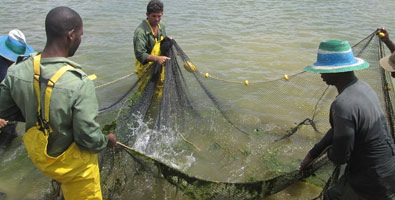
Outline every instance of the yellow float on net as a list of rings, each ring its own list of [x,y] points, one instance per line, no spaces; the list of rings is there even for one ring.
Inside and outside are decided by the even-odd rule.
[[[92,74],[87,77],[92,80],[98,79],[96,78],[98,77],[94,74]]]
[[[209,73],[206,73],[205,76],[205,78],[208,78],[209,77]]]
[[[380,37],[385,37],[385,34],[381,32],[379,34]]]
[[[392,88],[388,86],[384,86],[384,90],[386,91],[390,91]]]
[[[289,80],[288,74],[287,76],[285,73],[284,78],[285,80]]]
[[[184,67],[187,71],[193,73],[191,72],[196,72],[196,68],[194,64],[192,62],[188,61],[184,63]]]
[[[245,84],[247,87],[249,83],[248,80],[245,80],[244,84]]]

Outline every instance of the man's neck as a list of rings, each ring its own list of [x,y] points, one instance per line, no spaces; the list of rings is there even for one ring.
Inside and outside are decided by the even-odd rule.
[[[59,57],[63,57],[67,58],[68,57],[68,53],[65,49],[58,45],[48,44],[47,44],[44,49],[42,53],[41,52],[41,57],[44,58]]]
[[[156,35],[158,34],[158,25],[154,26],[156,25],[151,25],[152,28],[155,36]]]
[[[349,86],[357,81],[358,79],[353,73],[352,75],[343,77],[341,78],[339,78],[338,83],[334,86],[337,88],[338,94],[341,94],[344,90],[345,89]]]

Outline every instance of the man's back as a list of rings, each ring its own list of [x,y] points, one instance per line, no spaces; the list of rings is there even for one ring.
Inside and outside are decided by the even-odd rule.
[[[65,73],[56,83],[51,96],[50,109],[50,123],[53,130],[49,137],[48,152],[49,155],[56,156],[61,154],[74,140],[81,148],[96,152],[105,148],[107,144],[107,138],[101,132],[99,124],[94,120],[97,116],[98,106],[93,83],[84,72],[80,70],[80,66],[66,58],[41,58],[41,74],[42,80],[48,80],[59,69],[67,64],[76,69]],[[0,109],[0,114],[3,116],[21,119],[21,116],[26,121],[26,131],[37,123],[37,98],[33,86],[33,57],[30,57],[22,62],[17,64],[10,69],[8,77],[1,86],[5,92],[1,94],[0,100],[5,106]],[[41,99],[42,105],[44,105],[46,84],[41,81]]]
[[[371,193],[375,196],[380,190],[385,193],[384,185],[379,185],[383,178],[390,176],[395,176],[395,161],[394,150],[395,146],[386,126],[386,121],[377,96],[373,89],[363,81],[359,80],[346,88],[336,99],[331,107],[332,117],[335,121],[334,125],[335,131],[338,127],[341,131],[335,132],[333,144],[345,150],[342,155],[338,154],[338,157],[349,158],[347,169],[349,170],[350,182],[355,189],[362,193]],[[349,123],[353,124],[355,129],[353,133],[348,131],[345,124]]]

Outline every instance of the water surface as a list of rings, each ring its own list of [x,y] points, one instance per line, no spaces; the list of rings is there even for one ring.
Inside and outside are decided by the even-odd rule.
[[[317,0],[299,0],[295,1],[277,0],[242,1],[232,0],[181,1],[173,0],[166,0],[163,21],[166,25],[168,35],[174,38],[192,60],[201,72],[208,72],[213,75],[224,79],[238,81],[262,81],[280,78],[285,74],[293,74],[301,71],[306,66],[315,61],[318,43],[323,40],[336,38],[345,39],[354,44],[381,26],[387,27],[390,33],[395,30],[395,23],[392,15],[395,2],[390,0],[362,0],[358,1],[346,0],[321,1]],[[55,0],[51,1],[40,0],[20,1],[0,0],[0,10],[3,15],[0,19],[1,35],[6,35],[10,29],[18,28],[25,33],[28,43],[37,51],[41,51],[45,44],[44,19],[50,8],[63,5],[75,9],[84,20],[84,31],[83,40],[78,51],[72,59],[81,64],[86,73],[98,75],[95,85],[101,85],[135,71],[132,39],[134,30],[145,17],[146,1],[128,1],[116,0],[112,1],[96,0],[77,1],[73,0],[67,2]],[[26,194],[48,181],[37,172],[23,153],[23,148],[18,146],[22,141],[16,140],[13,144],[15,151],[9,151],[2,156],[0,178],[0,192],[5,192],[16,199],[35,199],[36,192],[30,196]],[[97,89],[97,94],[101,107],[112,103],[124,89],[129,87],[128,82],[124,81],[117,84]],[[287,199],[303,194],[297,194],[291,189],[288,193],[277,195],[277,199]],[[252,92],[245,99],[260,99],[262,94]],[[310,191],[317,191],[311,188],[307,189],[299,185],[294,186],[313,196]],[[305,100],[295,99],[295,105],[302,105]],[[231,85],[220,95],[225,95],[232,89]],[[307,152],[311,146],[301,148],[300,152]],[[241,106],[248,105],[240,103]],[[22,196],[20,191],[24,191]]]

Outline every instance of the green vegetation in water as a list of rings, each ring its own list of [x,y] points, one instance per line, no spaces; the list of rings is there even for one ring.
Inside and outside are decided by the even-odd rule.
[[[249,150],[247,150],[239,149],[241,153],[245,156],[247,156],[251,155],[251,151]]]
[[[216,142],[214,143],[211,145],[210,144],[209,150],[211,151],[215,151],[221,149],[221,145]]]
[[[179,152],[186,151],[190,152],[194,151],[194,147],[192,145],[185,142],[179,141],[181,142],[179,142],[173,147],[172,147],[174,151]]]
[[[314,174],[303,180],[306,182],[319,187],[324,187],[329,178],[330,178],[335,167],[334,168],[333,164],[332,164],[324,166],[322,169],[321,169],[319,174]]]
[[[111,123],[107,124],[104,125],[102,129],[102,131],[104,134],[108,134],[115,131],[116,129],[116,120],[112,121]]]
[[[140,95],[138,91],[135,91],[130,97],[129,105],[128,103],[129,108],[134,107],[132,106],[136,105],[137,102],[140,97]]]
[[[276,176],[280,175],[285,172],[290,168],[290,163],[286,163],[282,162],[279,158],[279,151],[281,151],[277,148],[273,149],[270,148],[268,148],[263,152],[261,153],[261,157],[263,160],[266,166],[267,170],[272,176]]]
[[[269,135],[281,137],[283,135],[278,132],[274,131],[263,131],[262,132],[263,128],[255,128],[253,132],[254,135],[252,136],[255,136],[259,138],[261,138],[267,135]]]

